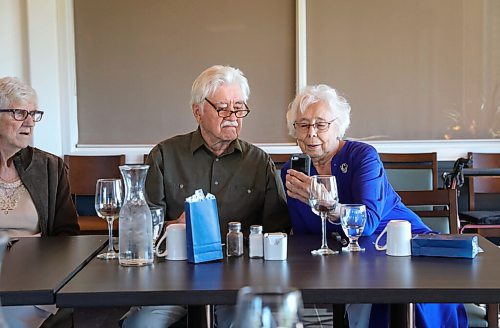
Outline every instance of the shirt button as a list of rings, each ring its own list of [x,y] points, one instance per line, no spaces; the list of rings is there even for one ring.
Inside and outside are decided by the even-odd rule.
[[[216,158],[215,161],[218,162],[219,160],[219,158]]]
[[[215,181],[214,184],[217,185],[220,183],[217,181]]]
[[[249,189],[247,189],[247,193],[250,194],[252,191]]]
[[[181,184],[178,186],[182,189],[184,186],[185,185]]]

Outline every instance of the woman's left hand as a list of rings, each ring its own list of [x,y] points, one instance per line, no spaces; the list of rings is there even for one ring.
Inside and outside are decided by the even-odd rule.
[[[286,181],[287,195],[293,198],[297,199],[307,204],[308,204],[309,200],[309,192],[311,178],[303,173],[292,169],[287,170]]]

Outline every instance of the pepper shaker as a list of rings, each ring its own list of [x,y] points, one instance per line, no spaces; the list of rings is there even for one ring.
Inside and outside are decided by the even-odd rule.
[[[243,235],[241,231],[241,222],[228,222],[228,228],[229,230],[226,237],[227,257],[238,257],[243,255]]]

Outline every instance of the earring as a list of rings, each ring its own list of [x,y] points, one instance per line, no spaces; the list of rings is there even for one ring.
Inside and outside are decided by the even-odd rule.
[[[340,141],[342,139],[340,138],[342,137],[338,136],[337,135],[336,140]]]

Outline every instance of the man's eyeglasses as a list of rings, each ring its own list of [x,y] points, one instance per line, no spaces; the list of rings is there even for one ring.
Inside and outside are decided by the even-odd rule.
[[[217,105],[214,104],[206,98],[205,97],[205,101],[207,101],[216,111],[219,117],[221,117],[225,118],[229,117],[233,114],[238,118],[242,118],[247,116],[248,115],[250,111],[246,103],[244,102],[235,102],[233,105],[234,110],[229,110],[229,104],[225,103],[221,103]]]
[[[308,132],[310,127],[312,127],[318,132],[324,132],[328,130],[330,126],[336,119],[326,122],[317,122],[313,124],[294,122],[296,123],[293,123],[294,128],[300,132],[304,133]]]
[[[29,111],[24,109],[0,109],[0,112],[8,112],[12,113],[15,120],[20,121],[24,121],[30,114],[34,122],[38,122],[42,119],[44,112],[42,111],[37,110],[33,111]]]

